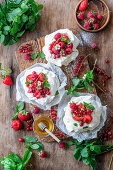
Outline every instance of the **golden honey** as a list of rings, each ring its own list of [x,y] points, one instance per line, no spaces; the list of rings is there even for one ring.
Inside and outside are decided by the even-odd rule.
[[[47,117],[41,116],[43,117],[39,117],[36,121],[35,119],[34,125],[34,129],[38,134],[42,135],[46,135],[49,134],[45,131],[42,131],[38,126],[38,125],[40,122],[44,123],[49,131],[52,131],[53,129],[53,123],[51,119]]]

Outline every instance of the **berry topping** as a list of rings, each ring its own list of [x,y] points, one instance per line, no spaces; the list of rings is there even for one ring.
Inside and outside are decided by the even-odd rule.
[[[50,56],[54,59],[57,59],[61,57],[63,57],[72,53],[73,44],[69,38],[67,34],[65,34],[57,33],[54,37],[55,41],[52,42],[49,46],[50,53],[53,54]]]

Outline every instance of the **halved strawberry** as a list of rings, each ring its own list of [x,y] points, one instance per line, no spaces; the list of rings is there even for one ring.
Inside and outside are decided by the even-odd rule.
[[[84,115],[84,116],[86,119],[86,123],[89,123],[87,124],[91,123],[92,119],[92,116],[90,115]]]
[[[38,80],[42,82],[45,80],[44,75],[43,73],[39,73],[39,79]]]
[[[26,82],[30,82],[28,81],[33,79],[31,79],[32,75],[31,74],[26,77]]]
[[[73,119],[77,121],[80,121],[80,117],[76,116],[74,116]]]

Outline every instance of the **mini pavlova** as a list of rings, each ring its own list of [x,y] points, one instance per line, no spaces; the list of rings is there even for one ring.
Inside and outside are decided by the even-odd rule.
[[[62,66],[63,65],[67,66],[71,61],[75,60],[75,59],[78,55],[78,50],[76,49],[79,44],[79,41],[77,37],[68,29],[61,29],[59,30],[58,30],[50,34],[45,36],[45,46],[43,47],[43,51],[45,55],[46,60],[49,62],[53,63],[58,66]]]
[[[79,95],[78,97],[74,97],[71,95],[70,95],[66,97],[66,93],[64,96],[61,101],[59,105],[57,118],[57,125],[62,131],[70,136],[71,136],[79,141],[90,139],[97,137],[97,132],[103,127],[106,120],[106,106],[102,106],[100,99],[95,95],[86,93],[79,93]]]
[[[34,104],[41,108],[45,110],[49,110],[51,107],[52,106],[58,104],[62,98],[65,92],[65,87],[67,83],[67,78],[60,68],[50,63],[46,64],[40,63],[38,63],[21,72],[18,76],[16,82],[16,91],[17,89],[16,100],[19,101],[23,101]]]

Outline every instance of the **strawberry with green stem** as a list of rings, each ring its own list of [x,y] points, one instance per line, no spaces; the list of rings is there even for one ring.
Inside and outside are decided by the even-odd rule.
[[[2,82],[6,85],[11,86],[13,84],[11,76],[9,74],[13,73],[12,72],[12,70],[10,68],[6,67],[4,68],[6,69],[2,69],[1,65],[2,65],[0,62],[0,72],[2,80]]]

